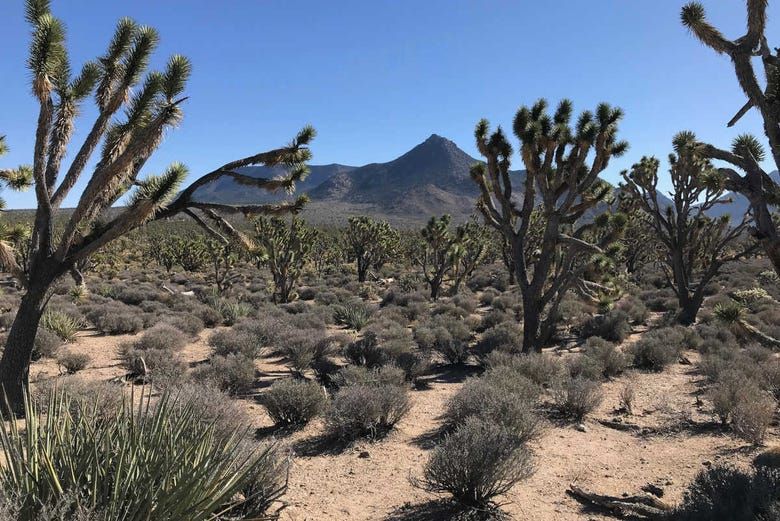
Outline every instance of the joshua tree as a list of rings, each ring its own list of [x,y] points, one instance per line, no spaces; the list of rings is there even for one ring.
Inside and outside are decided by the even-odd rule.
[[[454,258],[452,273],[453,283],[452,290],[452,294],[457,294],[463,282],[471,276],[474,271],[483,261],[486,255],[488,247],[488,235],[486,227],[479,225],[474,219],[458,226],[455,233],[455,244],[453,252]]]
[[[758,110],[763,122],[763,127],[775,166],[780,169],[780,49],[770,47],[765,34],[767,0],[747,0],[747,32],[736,40],[729,40],[716,28],[707,21],[704,6],[699,2],[692,2],[683,7],[681,15],[682,22],[704,44],[720,54],[725,54],[731,59],[738,83],[747,98],[747,102],[728,123],[729,128],[752,108]],[[734,139],[730,150],[721,149],[709,144],[700,143],[702,156],[730,164],[734,168],[720,168],[727,189],[740,193],[748,199],[753,220],[750,232],[759,242],[772,263],[776,272],[780,275],[780,236],[776,223],[772,217],[771,207],[780,203],[780,188],[758,164],[765,159],[765,151],[758,139],[751,135],[743,134]],[[754,58],[759,58],[763,68],[764,88],[759,83],[755,69],[757,62]]]
[[[365,282],[369,269],[379,270],[397,251],[400,239],[398,233],[386,221],[377,221],[365,216],[349,218],[349,224],[345,236],[349,258],[356,261],[359,282]]]
[[[457,241],[457,237],[450,232],[451,217],[447,214],[439,218],[431,217],[425,228],[420,231],[419,240],[412,242],[410,255],[413,260],[422,270],[423,277],[430,289],[430,298],[434,301],[438,299],[442,285],[446,276],[450,274],[454,266],[456,258],[455,253]]]
[[[224,242],[213,239],[206,239],[205,244],[205,249],[211,266],[217,293],[221,295],[224,291],[234,284],[236,277],[231,275],[236,264],[239,259],[239,251],[235,244],[231,242]]]
[[[308,126],[286,147],[233,161],[200,178],[180,193],[178,188],[188,172],[184,165],[174,162],[162,175],[139,177],[145,163],[160,144],[166,130],[178,124],[182,118],[183,92],[191,70],[190,61],[178,54],[169,59],[163,71],[144,74],[158,39],[155,29],[121,19],[103,57],[88,63],[72,78],[62,23],[50,13],[48,0],[27,0],[25,16],[33,29],[28,61],[32,92],[39,105],[32,169],[37,207],[29,244],[29,274],[21,273],[10,254],[2,256],[6,270],[16,275],[25,289],[16,318],[12,324],[0,362],[0,383],[12,408],[21,412],[36,332],[53,284],[98,250],[146,222],[184,212],[222,241],[234,240],[249,244],[249,240],[218,214],[218,210],[251,214],[296,212],[305,201],[300,199],[275,205],[227,206],[196,201],[193,197],[197,188],[226,175],[266,190],[292,189],[305,172],[310,153],[307,146],[315,131]],[[75,185],[101,142],[102,148],[84,190],[56,240],[52,232],[54,215]],[[76,149],[71,165],[62,167],[81,105],[94,91],[97,113],[83,143]],[[290,175],[277,179],[255,179],[238,173],[239,167],[258,164],[287,166]],[[124,209],[112,215],[105,211],[131,190]],[[114,118],[123,111],[124,118]]]
[[[622,246],[620,258],[628,274],[635,277],[640,274],[641,268],[651,263],[657,258],[658,242],[650,221],[650,217],[645,211],[637,209],[631,198],[622,193],[619,204],[619,211],[626,216],[626,226],[620,242]]]
[[[589,211],[593,211],[611,192],[611,188],[598,179],[598,174],[606,168],[611,158],[625,152],[628,143],[616,139],[618,124],[623,112],[606,104],[599,105],[595,113],[582,112],[573,130],[570,125],[573,105],[567,100],[561,101],[552,119],[547,113],[546,100],[540,100],[530,108],[523,107],[517,112],[514,122],[514,133],[521,142],[520,155],[527,171],[524,181],[524,191],[516,199],[510,172],[512,148],[501,128],[489,135],[489,123],[484,119],[477,124],[475,135],[478,149],[487,161],[472,167],[471,175],[481,190],[477,205],[487,224],[499,230],[507,240],[515,270],[515,276],[523,297],[523,351],[540,350],[551,337],[558,317],[558,307],[565,293],[576,284],[593,285],[582,277],[589,264],[582,261],[594,254],[603,254],[605,249],[619,234],[621,221],[610,218],[599,220],[580,219]],[[589,242],[588,237],[598,225],[609,227],[609,233],[601,233],[599,242]]]
[[[664,252],[660,257],[663,270],[678,299],[680,310],[677,318],[681,324],[688,325],[694,322],[703,301],[706,286],[725,263],[737,260],[753,252],[757,245],[742,241],[748,221],[746,216],[737,226],[731,226],[728,215],[715,219],[707,217],[707,212],[722,202],[724,189],[722,180],[710,162],[699,153],[694,133],[682,132],[673,138],[674,153],[669,155],[672,205],[666,205],[660,200],[657,186],[659,161],[654,158],[644,157],[628,171],[622,172],[625,192],[637,206],[648,214],[651,227]]]
[[[294,288],[308,259],[316,240],[317,233],[314,229],[307,228],[301,219],[293,218],[289,224],[280,218],[261,218],[255,220],[257,248],[256,253],[259,264],[267,266],[270,270],[273,278],[274,285],[273,302],[278,303],[286,303],[297,298]]]

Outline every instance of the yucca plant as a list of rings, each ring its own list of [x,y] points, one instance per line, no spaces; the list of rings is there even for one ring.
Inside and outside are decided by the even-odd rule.
[[[76,333],[86,325],[83,322],[72,316],[57,310],[47,310],[41,317],[40,326],[45,328],[59,336],[63,341],[70,342],[75,339]]]
[[[722,303],[715,306],[713,313],[716,320],[729,328],[736,336],[753,340],[767,347],[774,348],[780,348],[780,340],[774,338],[762,332],[746,320],[746,309],[744,305],[736,301],[732,301],[727,303]]]
[[[26,428],[22,431],[16,421],[8,422],[8,429],[0,429],[0,445],[5,461],[0,467],[0,488],[6,497],[20,498],[20,521],[34,521],[39,512],[51,505],[61,506],[63,498],[71,498],[70,511],[85,508],[99,512],[99,518],[108,521],[188,520],[192,521],[230,519],[228,512],[240,512],[243,519],[267,519],[267,509],[286,491],[286,467],[273,444],[250,452],[244,448],[241,432],[218,434],[214,424],[203,424],[195,403],[178,403],[174,396],[165,393],[154,405],[148,393],[144,395],[137,406],[126,402],[109,421],[96,421],[89,411],[97,410],[97,404],[74,402],[67,395],[55,389],[50,394],[46,410],[39,410],[29,397],[25,397]]]
[[[370,308],[362,302],[351,302],[343,305],[334,306],[334,320],[339,324],[344,325],[358,332],[367,325],[372,313]]]

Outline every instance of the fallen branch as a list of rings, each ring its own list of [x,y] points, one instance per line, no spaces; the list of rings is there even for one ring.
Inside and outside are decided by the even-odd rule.
[[[604,509],[620,516],[627,514],[638,514],[651,519],[660,517],[672,510],[671,506],[655,497],[651,495],[619,496],[613,496],[598,494],[586,491],[572,483],[566,493],[583,503]]]

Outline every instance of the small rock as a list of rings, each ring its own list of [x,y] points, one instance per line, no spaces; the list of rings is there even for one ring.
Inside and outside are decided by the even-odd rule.
[[[705,460],[702,464],[703,466],[710,467],[712,466],[712,462],[709,460]]]
[[[580,423],[575,426],[575,429],[580,432],[587,432],[587,428],[584,424]]]
[[[365,459],[370,458],[370,453],[367,451],[361,451],[358,456],[358,458],[360,458]]]

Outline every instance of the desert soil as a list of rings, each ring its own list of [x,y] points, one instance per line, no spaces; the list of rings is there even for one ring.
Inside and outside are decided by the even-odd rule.
[[[515,519],[537,521],[607,520],[597,511],[589,511],[565,493],[572,482],[591,491],[616,495],[640,493],[640,488],[652,482],[665,490],[663,500],[678,502],[687,483],[705,466],[725,461],[744,466],[757,452],[738,439],[712,426],[712,417],[698,399],[703,378],[695,373],[694,365],[675,364],[661,374],[630,371],[604,385],[604,400],[598,409],[581,425],[551,422],[543,437],[534,446],[537,473],[527,481],[519,484],[503,499],[503,510]],[[282,519],[298,521],[412,519],[448,519],[447,514],[430,514],[438,498],[413,486],[409,478],[419,477],[433,445],[432,439],[446,402],[462,385],[469,373],[468,369],[447,370],[427,378],[427,388],[411,391],[411,410],[392,433],[379,442],[361,442],[336,453],[316,444],[323,425],[317,420],[302,431],[277,439],[294,454]],[[91,355],[91,365],[79,374],[86,379],[107,380],[124,375],[118,360],[119,347],[133,336],[103,336],[84,331],[67,349]],[[289,374],[281,359],[266,358],[258,362],[258,393],[274,379]],[[210,352],[205,340],[212,331],[206,330],[181,353],[192,364],[205,360]],[[35,362],[30,373],[34,382],[59,377],[58,367],[52,359]],[[259,432],[267,432],[272,422],[254,399],[240,400],[251,413]],[[649,436],[605,427],[597,420],[618,419],[657,431]],[[618,413],[620,391],[629,383],[635,388],[634,413],[630,416]],[[772,444],[778,435],[776,426],[768,438]],[[687,357],[695,365],[696,353],[687,353]],[[633,335],[625,344],[635,341],[638,335]]]

